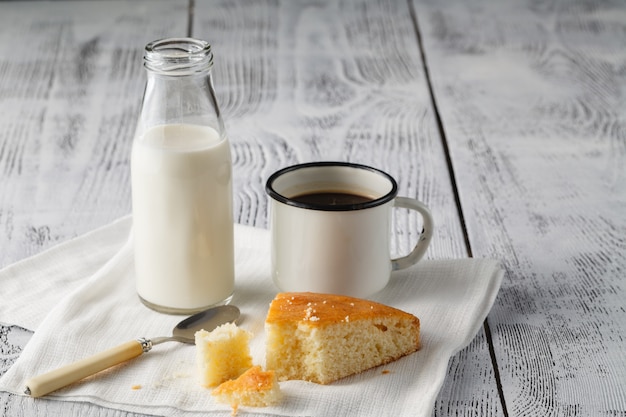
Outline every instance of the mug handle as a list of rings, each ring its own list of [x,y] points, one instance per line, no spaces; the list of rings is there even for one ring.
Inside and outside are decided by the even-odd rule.
[[[426,251],[432,238],[434,223],[430,210],[423,204],[417,200],[405,197],[396,197],[394,201],[394,207],[411,209],[419,212],[423,220],[423,228],[418,240],[418,241],[413,249],[408,255],[398,258],[392,259],[392,271],[404,269],[416,263],[422,258]]]

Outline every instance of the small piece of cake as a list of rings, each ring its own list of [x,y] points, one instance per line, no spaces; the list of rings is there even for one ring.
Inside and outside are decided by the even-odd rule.
[[[249,341],[252,336],[250,332],[238,327],[233,323],[226,323],[209,332],[202,330],[195,332],[196,360],[200,383],[206,387],[214,387],[225,381],[238,377],[252,366],[252,359],[249,348]]]
[[[322,384],[327,384],[342,378],[395,360],[418,350],[420,346],[420,323],[418,318],[406,312],[378,303],[344,296],[313,293],[279,293],[270,305],[265,324],[267,338],[266,353],[266,368],[275,370],[280,381],[294,379],[305,380]]]
[[[235,411],[239,406],[264,407],[278,403],[282,397],[279,384],[276,375],[274,371],[263,371],[260,366],[255,366],[249,369],[235,380],[226,381],[212,391],[212,395],[220,402],[231,405]]]

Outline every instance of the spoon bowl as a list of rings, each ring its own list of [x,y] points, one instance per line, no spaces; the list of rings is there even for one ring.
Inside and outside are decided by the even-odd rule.
[[[158,337],[150,339],[151,344],[154,345],[170,341],[177,341],[182,343],[195,344],[195,332],[202,330],[210,331],[223,324],[231,322],[236,322],[240,316],[240,312],[239,308],[233,305],[223,305],[199,312],[179,322],[174,328],[170,337]]]

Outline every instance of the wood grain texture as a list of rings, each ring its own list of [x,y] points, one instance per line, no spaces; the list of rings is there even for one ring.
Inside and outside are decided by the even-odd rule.
[[[110,2],[69,3],[9,2],[0,4],[0,167],[1,176],[0,193],[0,265],[5,265],[104,224],[130,211],[129,160],[130,148],[144,84],[144,76],[141,64],[142,48],[148,40],[166,35],[185,34],[188,2],[137,2],[114,1]]]
[[[345,160],[373,165],[389,172],[398,180],[401,194],[419,198],[435,210],[439,228],[431,256],[460,256],[465,252],[446,165],[423,74],[419,50],[407,5],[400,1],[334,3],[315,1],[281,2],[269,1],[214,2],[202,1],[195,4],[194,35],[212,42],[215,54],[214,80],[234,152],[237,208],[242,223],[267,227],[267,202],[263,183],[272,172],[290,164],[315,160]],[[395,242],[397,251],[407,251],[419,228],[406,226],[408,220],[402,219],[399,230],[413,230],[412,237],[401,231]]]
[[[489,317],[508,415],[601,416],[626,415],[626,319],[624,275],[626,264],[626,86],[626,3],[606,1],[570,2],[500,1],[446,2],[445,7],[437,1],[419,0],[414,1],[436,98],[449,144],[474,256],[501,258],[507,272],[500,295]]]

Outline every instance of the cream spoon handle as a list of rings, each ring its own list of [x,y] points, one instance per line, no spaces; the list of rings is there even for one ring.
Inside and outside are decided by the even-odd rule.
[[[34,377],[26,381],[26,388],[25,393],[33,397],[40,397],[101,371],[141,355],[142,353],[147,352],[151,349],[152,344],[149,340],[143,339],[132,340],[89,357],[82,359],[62,367]]]

